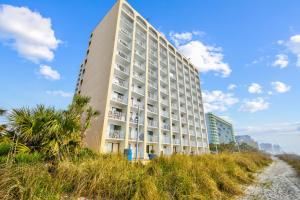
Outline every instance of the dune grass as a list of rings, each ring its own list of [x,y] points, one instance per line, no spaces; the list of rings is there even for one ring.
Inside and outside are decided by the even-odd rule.
[[[63,161],[58,164],[55,169],[50,171],[47,163],[41,162],[35,162],[31,164],[27,162],[6,166],[2,165],[0,168],[0,196],[5,199],[76,199],[79,197],[85,197],[89,199],[156,199],[187,199],[214,200],[231,199],[235,196],[243,193],[241,186],[244,184],[251,184],[254,180],[254,173],[270,163],[271,159],[267,156],[257,152],[251,153],[226,153],[215,155],[188,156],[182,155],[176,155],[169,157],[160,157],[144,165],[140,163],[130,163],[119,155],[100,155],[88,156],[72,161]]]
[[[277,156],[282,160],[286,162],[292,166],[297,172],[298,176],[300,176],[300,157],[299,155],[291,154],[284,154]]]

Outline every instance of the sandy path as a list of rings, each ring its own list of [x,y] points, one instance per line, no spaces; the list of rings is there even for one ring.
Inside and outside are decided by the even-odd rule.
[[[246,195],[238,200],[300,200],[300,178],[297,178],[294,170],[287,164],[283,161],[273,157],[274,162],[268,167],[260,174],[258,176],[258,180],[257,184],[249,186],[246,190]]]

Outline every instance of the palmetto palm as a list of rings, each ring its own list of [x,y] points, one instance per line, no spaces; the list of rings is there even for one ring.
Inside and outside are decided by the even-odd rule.
[[[47,108],[42,105],[38,105],[35,109],[24,108],[12,110],[8,118],[10,127],[17,137],[19,142],[25,145],[31,149],[31,151],[38,151],[47,155],[47,158],[60,160],[67,156],[75,154],[84,146],[83,142],[85,130],[89,127],[91,119],[99,114],[88,105],[91,98],[75,95],[72,103],[67,110],[56,110],[52,107]]]
[[[0,133],[2,133],[6,128],[6,127],[4,124],[0,124]],[[0,116],[3,116],[6,112],[6,110],[0,108]]]

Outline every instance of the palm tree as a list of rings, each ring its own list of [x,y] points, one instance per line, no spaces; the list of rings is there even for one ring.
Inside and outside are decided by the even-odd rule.
[[[36,151],[41,152],[46,155],[48,159],[60,160],[78,153],[84,146],[84,142],[83,144],[86,129],[89,128],[92,118],[100,114],[89,106],[90,98],[77,95],[75,95],[73,101],[70,105],[67,110],[56,110],[52,107],[47,108],[43,105],[39,105],[32,109],[29,108],[13,109],[8,118],[10,127],[15,136],[15,141],[25,145],[32,151]]]

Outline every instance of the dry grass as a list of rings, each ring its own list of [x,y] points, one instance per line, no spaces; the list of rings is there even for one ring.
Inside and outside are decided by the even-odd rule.
[[[113,155],[101,155],[94,157],[85,158],[78,161],[62,161],[54,172],[49,173],[46,163],[24,164],[20,164],[8,167],[2,166],[0,169],[0,196],[4,199],[76,199],[79,197],[86,197],[90,199],[164,199],[186,199],[215,200],[230,199],[237,195],[242,194],[241,185],[253,183],[254,178],[253,173],[267,165],[272,161],[267,156],[259,153],[237,153],[233,154],[226,153],[215,155],[192,156],[176,155],[170,157],[161,157],[156,159],[145,165],[138,163],[130,163],[121,156]]]
[[[300,177],[300,157],[299,155],[291,154],[283,154],[278,156],[281,160],[285,161],[293,167],[297,172]]]

